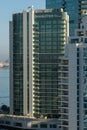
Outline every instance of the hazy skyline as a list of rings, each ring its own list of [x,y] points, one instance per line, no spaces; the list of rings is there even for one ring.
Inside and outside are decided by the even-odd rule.
[[[32,5],[34,6],[34,9],[41,9],[45,8],[45,0],[14,0],[16,1],[12,0],[3,0],[2,2],[1,0],[0,7],[0,61],[9,58],[9,20],[10,22],[12,18],[12,14],[14,13],[21,12],[24,10],[28,10],[28,7]]]

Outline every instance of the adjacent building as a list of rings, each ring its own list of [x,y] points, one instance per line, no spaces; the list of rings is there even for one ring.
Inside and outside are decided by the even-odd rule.
[[[6,115],[0,114],[0,130],[45,130],[43,129],[50,130],[60,130],[58,120],[56,119],[41,119],[43,118],[38,119],[32,118],[28,116],[20,116],[10,115]]]
[[[58,89],[59,87],[59,92],[60,104],[59,108],[60,114],[59,120],[61,125],[62,130],[86,130],[87,128],[87,90],[87,16],[83,18],[80,28],[75,31],[75,36],[71,37],[70,38],[69,44],[65,45],[65,55],[59,58],[58,69],[59,70],[58,73],[59,77],[58,78],[59,84]]]
[[[46,8],[52,8],[57,9],[58,8],[62,8],[66,11],[67,11],[70,18],[70,22],[69,20],[70,26],[70,36],[73,36],[74,34],[75,29],[79,28],[80,26],[81,19],[86,12],[87,14],[87,1],[85,0],[46,0]]]
[[[58,83],[59,85],[58,79],[59,75],[58,74],[58,61],[59,57],[64,55],[64,50],[65,44],[69,43],[68,42],[69,32],[69,18],[66,12],[63,11],[63,9],[59,9],[53,10],[54,9],[39,10],[35,10],[35,11],[31,9],[29,12],[23,11],[23,13],[19,13],[13,14],[13,17],[11,22],[10,23],[10,68],[11,66],[10,73],[10,91],[11,89],[10,96],[10,105],[11,107],[10,112],[11,114],[20,115],[24,115],[31,114],[31,116],[38,117],[58,118],[59,116],[59,110],[58,105],[59,107],[58,96]]]

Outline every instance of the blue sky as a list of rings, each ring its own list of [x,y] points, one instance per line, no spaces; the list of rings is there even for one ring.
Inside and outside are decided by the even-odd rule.
[[[9,22],[12,18],[12,14],[18,12],[22,12],[23,10],[27,10],[28,7],[32,5],[34,5],[34,9],[45,8],[45,0],[1,0],[0,3],[0,61],[3,60],[7,59],[9,56]]]

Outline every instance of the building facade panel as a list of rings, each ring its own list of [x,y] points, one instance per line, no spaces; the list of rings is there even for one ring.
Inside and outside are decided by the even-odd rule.
[[[54,1],[50,0],[46,0],[46,8],[55,8],[53,9],[59,8],[57,9],[62,8],[66,11],[67,11],[70,18],[70,22],[69,20],[70,26],[70,36],[73,36],[74,34],[75,29],[79,28],[80,26],[80,24],[81,20],[85,13],[87,14],[87,1],[85,0],[52,0]]]

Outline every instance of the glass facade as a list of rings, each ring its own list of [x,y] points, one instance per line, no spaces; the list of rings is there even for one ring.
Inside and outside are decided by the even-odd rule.
[[[70,20],[70,26],[69,24],[70,28],[70,35],[74,35],[74,32],[77,27],[78,29],[78,1],[76,0],[52,0],[54,1],[50,0],[46,0],[46,8],[62,8],[66,11],[68,12]]]
[[[34,116],[39,116],[39,117],[43,115],[44,117],[46,116],[52,118],[58,118],[59,114],[58,107],[59,106],[58,101],[58,83],[59,85],[58,78],[58,57],[64,55],[64,44],[67,43],[67,36],[68,31],[67,28],[67,24],[68,20],[65,13],[60,11],[61,10],[48,10],[46,11],[35,11],[35,15],[34,34],[34,58],[35,56],[34,67],[35,68],[34,73],[35,78],[34,81],[34,103]]]
[[[79,130],[80,124],[80,48],[77,48],[77,129]],[[79,38],[78,37],[78,39],[79,39]]]
[[[13,93],[12,97],[13,103],[13,107],[10,109],[13,109],[13,114],[21,115],[28,114],[29,112],[33,113],[33,116],[38,117],[44,116],[51,117],[57,117],[59,116],[58,109],[58,83],[59,85],[58,78],[58,57],[64,55],[64,45],[69,42],[68,41],[69,32],[68,28],[69,20],[68,14],[62,11],[64,10],[53,9],[55,10],[49,9],[45,10],[37,10],[30,12],[26,12],[14,14],[12,19],[13,25],[13,77]],[[34,25],[33,23],[30,19],[34,19]],[[32,36],[31,34],[32,31]]]
[[[13,15],[13,20],[12,18],[13,22],[13,98],[12,96],[13,100],[13,114],[22,115],[24,114],[24,87],[26,87],[24,83],[24,60],[25,62],[24,55],[24,44],[25,44],[23,40],[24,38],[23,29],[24,27],[23,22],[24,24],[23,16],[24,18],[23,13],[18,13]],[[26,22],[27,20],[25,27],[27,26],[27,31],[26,29],[27,34],[26,38],[27,44],[27,51],[26,49],[27,53],[26,53],[27,55],[27,74],[26,72],[27,78],[27,98],[28,96],[27,101],[27,112],[29,112],[29,13],[26,13]]]
[[[85,0],[46,0],[46,8],[62,8],[66,11],[68,12],[70,19],[70,36],[73,35],[74,35],[75,28],[76,30],[78,28],[81,21],[81,18],[83,14],[84,14],[87,9],[87,1]]]
[[[14,82],[13,89],[13,93],[14,91],[13,98],[13,103],[14,101],[13,105],[14,111],[13,109],[14,113],[14,114],[18,114],[18,113],[22,114],[23,112],[23,15],[19,13],[20,14],[14,14],[13,17],[13,84]]]
[[[84,124],[84,128],[86,128],[87,130],[87,122],[86,124],[87,120],[87,48],[83,48],[83,59],[84,63],[83,61],[84,65],[83,63],[83,68],[84,82],[83,95],[83,102],[84,100],[83,105],[84,106],[83,113],[83,117],[84,121],[83,119]]]

